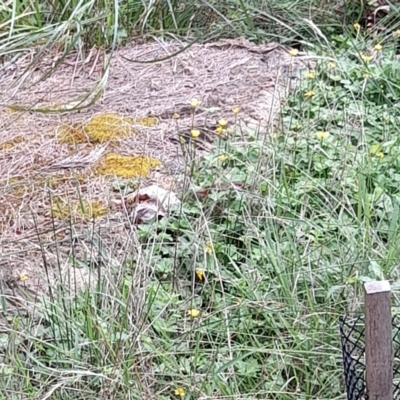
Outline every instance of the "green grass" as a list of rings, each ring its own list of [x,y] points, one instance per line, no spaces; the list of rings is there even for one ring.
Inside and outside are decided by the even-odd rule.
[[[14,316],[0,337],[1,353],[0,398],[15,399],[189,399],[345,399],[337,319],[362,301],[362,285],[366,280],[387,279],[397,282],[399,257],[400,145],[398,131],[400,112],[396,52],[399,36],[391,31],[370,35],[348,26],[326,37],[302,19],[307,12],[324,13],[304,0],[295,11],[286,3],[267,6],[239,3],[245,10],[230,22],[258,36],[254,18],[255,6],[275,24],[269,36],[288,36],[286,29],[295,29],[302,39],[314,34],[315,68],[303,71],[297,88],[284,103],[274,132],[242,132],[234,125],[218,139],[214,151],[200,161],[194,157],[190,142],[183,145],[191,174],[186,177],[182,208],[170,217],[133,229],[131,250],[116,264],[112,262],[114,248],[106,248],[95,226],[91,231],[93,250],[105,265],[92,264],[94,287],[70,301],[63,284],[54,289],[53,298],[43,299],[38,321]],[[129,1],[120,6],[126,17],[115,30],[107,29],[100,35],[96,22],[105,21],[110,29],[117,17],[116,3],[96,2],[97,10],[84,7],[84,2],[57,2],[58,9],[52,14],[32,13],[40,4],[18,2],[3,12],[10,22],[1,38],[10,50],[28,38],[52,40],[51,23],[60,28],[57,38],[77,44],[90,27],[95,32],[91,39],[102,45],[116,43],[119,31],[131,36],[124,24],[136,22],[132,29],[162,33],[189,29],[194,8],[187,11],[187,18],[178,19],[177,11],[168,16]],[[73,30],[69,38],[61,28],[65,21],[84,27],[83,31]],[[217,186],[204,197],[197,196],[198,190]],[[50,9],[52,3],[41,2],[40,7]],[[172,1],[165,4],[177,10]],[[221,7],[234,6],[226,1]]]
[[[173,35],[184,36],[224,31],[224,36],[245,34],[255,39],[262,39],[268,37],[279,37],[286,41],[295,33],[298,39],[305,39],[309,30],[303,19],[312,15],[315,23],[324,22],[324,26],[329,29],[340,28],[344,18],[355,19],[353,15],[362,13],[362,5],[343,7],[339,13],[331,9],[339,3],[332,0],[322,8],[311,1],[303,1],[295,3],[291,1],[278,2],[260,1],[239,1],[206,2],[202,3],[191,1],[183,3],[175,0],[167,0],[161,3],[130,0],[121,2],[106,0],[97,1],[79,0],[64,0],[60,1],[40,0],[29,1],[18,0],[6,3],[0,8],[0,17],[3,22],[0,26],[1,40],[9,45],[25,42],[48,41],[61,44],[71,48],[85,46],[111,46],[138,36],[152,34],[169,36]]]

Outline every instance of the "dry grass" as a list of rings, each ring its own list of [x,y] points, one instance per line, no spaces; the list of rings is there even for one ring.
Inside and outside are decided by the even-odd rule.
[[[286,50],[279,46],[255,46],[241,39],[205,45],[195,45],[178,56],[161,61],[147,63],[147,61],[165,58],[182,47],[179,43],[157,43],[129,46],[113,54],[106,88],[100,100],[93,106],[83,111],[66,113],[60,111],[75,106],[80,97],[92,88],[101,77],[107,56],[99,52],[83,62],[72,55],[62,63],[60,68],[44,81],[40,79],[51,67],[54,55],[49,54],[38,68],[26,75],[21,64],[7,65],[0,81],[0,92],[4,93],[0,110],[0,242],[3,256],[0,271],[5,279],[14,279],[25,273],[30,277],[25,283],[30,289],[43,293],[60,278],[60,271],[55,266],[60,265],[77,277],[75,289],[87,281],[87,271],[70,264],[71,241],[75,241],[74,257],[83,259],[94,250],[90,244],[96,231],[106,241],[110,263],[114,265],[123,262],[124,255],[132,245],[131,224],[125,212],[113,208],[113,201],[121,198],[121,194],[113,190],[113,177],[95,174],[97,162],[113,154],[123,157],[150,157],[162,163],[143,178],[141,185],[157,184],[167,189],[172,186],[181,161],[177,138],[194,127],[212,135],[217,120],[223,118],[232,124],[266,128],[271,122],[287,89],[287,78],[296,73],[302,61],[288,55]],[[102,209],[101,213],[88,213],[98,217],[95,225],[86,218],[74,220],[73,228],[68,218],[72,214],[53,211],[58,203],[65,212],[69,203],[76,210],[77,202],[84,202],[89,209],[95,205]],[[99,115],[118,115],[128,127],[116,135],[110,127],[109,121],[99,127]],[[202,102],[194,117],[190,102],[191,98],[198,98]],[[45,262],[51,267],[52,282],[46,282],[44,267]],[[234,105],[242,108],[238,119],[232,111]],[[17,111],[22,106],[30,110],[39,109],[47,112]],[[28,53],[19,63],[27,63],[33,53]],[[66,140],[72,132],[80,140]],[[179,113],[179,119],[172,118],[175,113]],[[63,126],[74,127],[69,132]],[[95,136],[100,130],[102,138]]]

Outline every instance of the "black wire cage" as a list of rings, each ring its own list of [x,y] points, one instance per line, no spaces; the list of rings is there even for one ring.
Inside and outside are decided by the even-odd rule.
[[[348,400],[368,400],[368,396],[365,379],[365,320],[364,316],[350,317],[345,316],[340,318],[340,332],[344,372],[344,377]],[[392,332],[394,353],[393,370],[393,400],[400,400],[400,315],[392,317]]]

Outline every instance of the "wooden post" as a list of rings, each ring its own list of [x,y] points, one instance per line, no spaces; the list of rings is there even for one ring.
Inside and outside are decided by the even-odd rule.
[[[366,386],[369,400],[393,400],[393,352],[392,329],[391,300],[391,288],[389,282],[385,281],[379,281],[365,283],[364,287],[365,293],[365,354],[366,376]]]

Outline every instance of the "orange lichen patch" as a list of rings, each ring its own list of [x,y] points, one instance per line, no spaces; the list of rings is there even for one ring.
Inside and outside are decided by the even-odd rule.
[[[145,116],[147,117],[140,117],[135,119],[134,122],[135,125],[140,125],[148,127],[152,127],[157,125],[158,121],[157,118],[149,116]]]
[[[100,143],[112,141],[116,139],[130,136],[135,133],[132,126],[133,122],[132,118],[126,117],[111,113],[107,113],[97,115],[91,118],[91,120],[85,124],[64,125],[59,128],[58,137],[59,142],[66,144],[95,143]]]
[[[123,156],[111,153],[105,156],[99,163],[96,169],[97,175],[114,175],[125,178],[146,177],[152,168],[161,165],[161,161],[145,156]]]
[[[108,213],[108,209],[105,205],[100,202],[96,201],[91,201],[91,202],[83,200],[81,201],[74,200],[69,202],[60,198],[54,198],[52,202],[51,213],[52,218],[62,219],[79,218],[88,219],[97,218],[105,215]]]
[[[0,150],[5,151],[11,149],[16,145],[23,142],[24,141],[22,136],[17,136],[4,142],[0,143]]]

